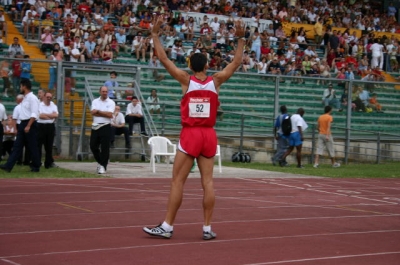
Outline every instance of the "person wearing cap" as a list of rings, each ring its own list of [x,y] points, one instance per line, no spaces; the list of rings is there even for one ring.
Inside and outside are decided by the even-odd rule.
[[[328,88],[324,90],[323,96],[322,98],[322,102],[324,105],[325,106],[334,105],[335,107],[338,111],[342,111],[343,110],[340,106],[340,102],[336,96],[336,92],[333,88],[333,87],[332,83],[328,83]]]
[[[44,32],[41,36],[41,40],[42,44],[40,50],[41,48],[42,53],[45,53],[47,49],[48,50],[53,50],[53,44],[55,40],[50,28],[51,27],[46,27],[44,28]]]

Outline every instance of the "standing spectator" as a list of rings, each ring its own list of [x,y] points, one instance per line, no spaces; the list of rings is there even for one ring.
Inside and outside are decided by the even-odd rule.
[[[101,86],[99,91],[100,93],[100,97],[93,100],[91,108],[91,113],[93,117],[93,121],[90,139],[90,148],[92,152],[94,157],[98,164],[97,171],[98,174],[105,174],[106,172],[109,159],[110,148],[111,134],[111,119],[113,118],[113,114],[115,110],[115,102],[108,97],[108,88],[105,86]]]
[[[3,154],[3,136],[4,134],[3,121],[5,121],[9,118],[7,118],[6,110],[3,104],[1,102],[0,104],[0,160],[1,162],[1,157]]]
[[[305,131],[308,127],[307,123],[305,122],[303,118],[304,114],[305,113],[303,108],[299,108],[296,114],[292,115],[290,119],[291,119],[291,125],[292,129],[291,133],[289,137],[289,147],[279,162],[280,166],[285,166],[287,165],[286,158],[293,150],[295,146],[296,148],[297,168],[304,168],[304,167],[301,163],[302,144],[304,140],[303,135],[303,131]]]
[[[322,104],[323,102],[324,106],[328,106],[331,104],[335,106],[338,111],[342,111],[341,106],[340,108],[340,103],[336,96],[336,92],[333,88],[333,85],[330,83],[328,86],[328,88],[324,90],[323,96],[322,99]]]
[[[283,104],[280,108],[280,110],[281,114],[277,116],[275,121],[274,128],[274,134],[275,138],[277,141],[277,150],[275,154],[271,159],[272,163],[274,166],[280,161],[282,157],[286,152],[289,146],[288,137],[285,136],[282,131],[281,124],[282,126],[282,121],[289,116],[287,113],[287,107]]]
[[[323,33],[323,24],[322,26],[323,19],[321,18],[319,18],[317,22],[316,22],[314,26],[315,40],[317,46],[315,47],[319,48],[322,41]]]
[[[38,138],[39,154],[40,160],[42,156],[42,146],[46,152],[44,165],[46,169],[59,167],[54,163],[53,154],[52,156],[53,145],[55,133],[55,121],[58,116],[58,110],[56,105],[52,101],[52,94],[48,92],[43,96],[42,102],[39,105],[39,112],[38,127],[39,133]]]
[[[12,63],[12,80],[14,93],[12,94],[17,95],[19,91],[19,87],[21,76],[22,69],[21,65],[21,61],[17,59],[23,57],[21,56],[23,55],[18,54],[14,57],[16,57],[16,61],[15,59]]]
[[[369,47],[372,52],[371,68],[373,69],[377,67],[378,67],[381,69],[383,69],[383,49],[384,49],[383,45],[379,43],[378,39],[375,39],[373,44]]]
[[[120,106],[116,105],[115,110],[112,117],[111,124],[111,137],[110,144],[111,148],[114,148],[115,135],[119,135],[124,134],[125,140],[125,147],[127,148],[131,148],[130,140],[130,136],[128,128],[125,125],[125,120],[123,115],[120,111]]]
[[[6,60],[2,60],[4,61],[0,62],[0,74],[2,78],[3,82],[3,96],[7,98],[8,96],[7,92],[9,92],[11,86],[9,78],[10,68],[9,62]]]
[[[159,104],[160,104],[159,98],[157,94],[157,90],[156,89],[152,89],[151,91],[151,95],[148,97],[147,102],[149,106],[150,112],[152,114],[156,113],[159,114],[160,114],[161,109]]]
[[[23,79],[28,80],[30,79],[30,75],[32,68],[32,66],[30,62],[29,61],[25,61],[21,63],[21,68],[20,81],[25,80]],[[28,55],[24,55],[24,59],[28,59],[31,57]]]
[[[104,84],[108,89],[108,96],[110,99],[114,99],[116,98],[116,94],[114,89],[119,87],[119,85],[116,79],[118,75],[115,71],[111,71],[113,72],[110,72],[110,80],[107,80]]]
[[[128,104],[125,119],[126,123],[128,123],[130,136],[131,135],[133,134],[133,124],[135,123],[139,123],[140,125],[141,135],[147,136],[147,134],[145,130],[144,118],[142,110],[142,107],[137,97],[133,96],[131,101],[132,102]]]
[[[252,37],[252,43],[251,50],[256,52],[256,60],[259,61],[260,61],[261,51],[261,41],[260,34],[258,30],[258,28],[256,28]]]
[[[336,51],[339,46],[339,37],[337,35],[337,31],[335,30],[334,29],[332,35],[330,35],[328,43],[328,50],[334,49],[332,50]]]
[[[24,95],[19,112],[19,118],[21,122],[18,127],[17,138],[14,144],[14,148],[12,153],[5,164],[0,165],[0,169],[1,169],[7,172],[11,172],[18,159],[19,159],[22,153],[22,150],[25,142],[27,142],[32,161],[31,166],[31,172],[39,172],[41,164],[39,156],[38,143],[38,128],[36,121],[39,115],[39,101],[36,96],[32,93],[31,89],[32,89],[30,80],[25,80],[25,79],[21,81],[20,87],[21,91]]]
[[[333,121],[333,118],[331,114],[332,110],[332,106],[325,106],[324,112],[325,113],[318,118],[317,129],[319,131],[317,143],[316,153],[313,167],[318,169],[319,165],[319,155],[323,155],[324,147],[325,146],[331,159],[332,167],[336,168],[340,167],[340,163],[335,162],[335,158],[334,141],[331,132],[331,125]]]

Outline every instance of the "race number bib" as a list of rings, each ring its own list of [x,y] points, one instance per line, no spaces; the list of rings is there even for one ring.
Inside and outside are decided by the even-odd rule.
[[[190,98],[189,105],[189,117],[196,118],[206,118],[210,117],[210,98]]]

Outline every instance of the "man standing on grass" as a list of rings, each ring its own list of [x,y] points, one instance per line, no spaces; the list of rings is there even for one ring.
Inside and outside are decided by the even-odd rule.
[[[323,154],[324,145],[327,150],[334,168],[340,167],[340,163],[335,162],[335,158],[334,143],[333,138],[331,134],[331,124],[333,121],[333,117],[331,116],[332,108],[331,106],[325,106],[324,114],[319,117],[318,120],[317,128],[319,132],[318,137],[317,144],[317,148],[314,163],[314,168],[319,168],[319,156]]]
[[[291,118],[292,131],[289,137],[289,147],[285,154],[284,154],[279,162],[280,166],[285,166],[287,165],[286,158],[293,150],[295,146],[296,148],[297,168],[304,168],[304,167],[301,163],[301,158],[302,144],[304,139],[303,136],[303,131],[307,129],[308,127],[307,123],[304,121],[303,116],[305,112],[303,108],[299,108],[297,112],[297,114],[292,115]]]
[[[90,148],[96,161],[98,162],[97,173],[100,174],[105,174],[106,172],[110,152],[111,130],[111,119],[113,118],[113,114],[115,110],[115,102],[108,97],[108,88],[105,86],[100,86],[100,97],[93,100],[91,108],[91,112],[93,119],[91,134],[90,139]]]
[[[287,111],[287,107],[283,104],[280,108],[281,114],[276,118],[274,128],[274,132],[275,138],[277,141],[277,150],[275,154],[271,159],[273,165],[275,166],[276,164],[287,150],[289,145],[288,137],[283,134],[282,127],[282,121],[288,116]]]
[[[5,170],[3,171],[11,172],[18,159],[20,158],[24,144],[27,143],[28,150],[30,151],[32,163],[30,164],[31,172],[39,172],[41,164],[38,147],[38,127],[37,120],[39,116],[39,101],[37,97],[32,93],[31,88],[31,81],[26,79],[22,79],[20,85],[20,90],[25,95],[21,103],[19,118],[21,122],[18,127],[17,137],[15,142],[13,151],[11,155],[7,160],[6,164],[0,165],[0,169]]]
[[[232,62],[221,71],[208,76],[206,72],[208,67],[206,55],[199,53],[195,53],[190,58],[190,67],[193,73],[192,75],[178,68],[168,58],[158,36],[161,25],[165,22],[163,17],[159,16],[155,22],[151,33],[154,40],[154,46],[161,62],[169,73],[181,84],[183,96],[181,102],[181,119],[182,129],[179,141],[178,148],[173,167],[173,174],[166,215],[162,223],[154,227],[144,227],[143,229],[147,234],[164,238],[171,238],[173,234],[173,227],[175,219],[183,198],[183,189],[195,158],[200,170],[202,187],[204,192],[203,199],[203,213],[204,219],[202,233],[204,240],[213,240],[217,235],[211,230],[211,223],[215,202],[215,196],[213,182],[214,157],[217,149],[217,136],[214,128],[219,104],[218,95],[221,85],[231,77],[240,65],[245,42],[244,33],[244,26],[240,21],[236,21],[236,35],[238,39],[238,44],[235,56]]]

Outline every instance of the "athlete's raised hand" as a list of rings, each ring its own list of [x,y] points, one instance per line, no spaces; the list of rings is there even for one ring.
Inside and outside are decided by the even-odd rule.
[[[164,19],[163,15],[154,15],[153,18],[153,24],[152,22],[153,26],[151,32],[152,35],[154,36],[158,36],[158,35],[160,28],[164,21]]]
[[[235,23],[235,34],[237,38],[243,38],[245,35],[245,25],[243,21],[241,20],[236,20]]]

